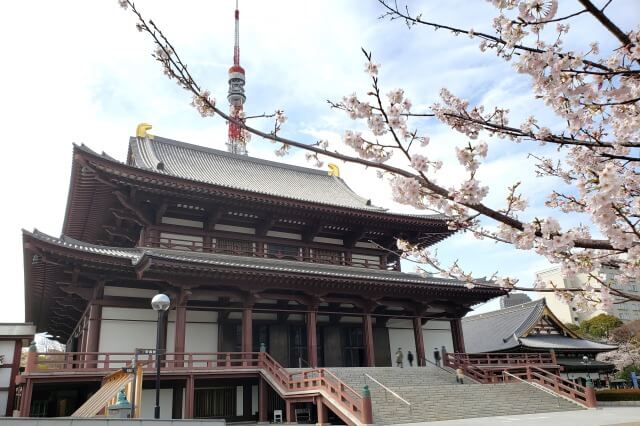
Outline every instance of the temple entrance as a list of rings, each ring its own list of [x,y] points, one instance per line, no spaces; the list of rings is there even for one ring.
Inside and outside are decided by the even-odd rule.
[[[236,412],[236,391],[235,387],[214,387],[210,388],[205,388],[195,389],[194,394],[194,418],[229,418],[235,416]]]
[[[343,355],[343,366],[348,367],[360,367],[365,365],[365,351],[362,327],[350,327],[342,329]]]

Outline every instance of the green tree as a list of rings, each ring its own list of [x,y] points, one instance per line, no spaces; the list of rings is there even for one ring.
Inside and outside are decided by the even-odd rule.
[[[636,373],[636,375],[640,375],[640,365],[636,364],[632,364],[625,367],[620,371],[619,371],[614,375],[618,379],[626,379],[624,380],[630,381],[630,376],[632,371]]]
[[[571,323],[565,323],[564,325],[566,328],[580,336],[582,335],[582,333],[579,326],[575,324]]]
[[[612,330],[623,325],[623,322],[618,318],[612,315],[604,314],[600,314],[588,320],[586,320],[580,323],[580,329],[581,333],[597,338],[608,337]]]

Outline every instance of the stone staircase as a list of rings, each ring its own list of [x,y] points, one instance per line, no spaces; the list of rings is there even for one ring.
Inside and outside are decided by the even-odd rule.
[[[374,420],[376,425],[384,425],[490,416],[524,414],[583,409],[580,405],[538,389],[526,383],[492,384],[477,384],[468,380],[462,385],[456,383],[455,375],[444,369],[431,365],[419,368],[400,368],[388,367],[366,368],[328,368],[337,376],[361,394],[364,385],[368,385],[371,392]],[[410,403],[410,406],[402,402],[365,375],[369,375]]]

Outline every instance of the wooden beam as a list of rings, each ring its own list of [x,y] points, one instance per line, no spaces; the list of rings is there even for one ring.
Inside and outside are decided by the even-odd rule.
[[[343,238],[345,248],[353,248],[357,242],[363,238],[367,232],[367,228],[363,227],[358,227],[348,234]]]
[[[273,226],[277,222],[277,218],[272,214],[268,213],[261,218],[256,226],[256,237],[265,237],[268,232]]]
[[[311,223],[303,230],[302,235],[302,241],[307,243],[311,243],[316,236],[317,236],[324,226],[321,222],[317,221]]]
[[[219,206],[214,206],[216,207],[211,207],[207,209],[207,217],[205,225],[205,230],[210,232],[214,230],[216,223],[221,219],[224,214],[224,209]]]
[[[140,206],[137,206],[133,200],[121,191],[113,191],[114,195],[123,206],[132,212],[142,221],[144,225],[148,226],[152,224],[153,222]]]
[[[106,233],[113,237],[125,239],[132,243],[136,242],[137,241],[128,235],[118,232],[117,233],[117,229],[113,226],[107,225],[102,225],[102,227]]]

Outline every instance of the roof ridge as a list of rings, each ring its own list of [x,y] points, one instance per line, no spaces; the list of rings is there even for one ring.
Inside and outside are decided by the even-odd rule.
[[[243,161],[251,162],[268,165],[285,169],[291,169],[303,172],[328,176],[328,172],[316,169],[294,165],[292,165],[280,162],[237,154],[209,147],[194,144],[154,135],[153,138],[148,139],[151,143],[158,142],[193,150],[196,151],[218,155],[225,157]],[[130,142],[139,138],[136,137],[131,137]],[[343,181],[340,177],[332,176],[338,180]]]

